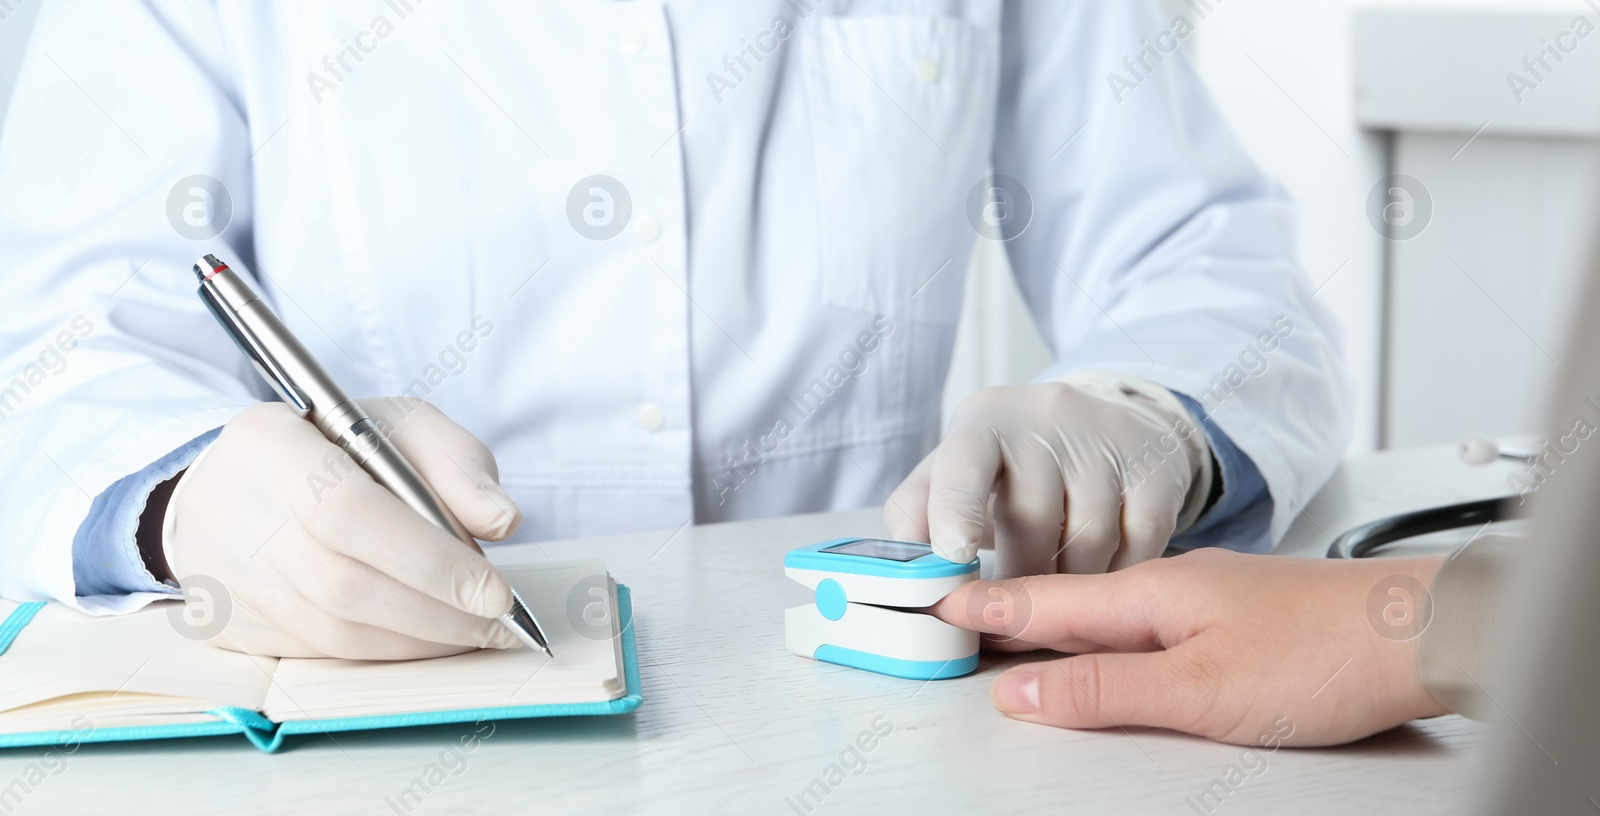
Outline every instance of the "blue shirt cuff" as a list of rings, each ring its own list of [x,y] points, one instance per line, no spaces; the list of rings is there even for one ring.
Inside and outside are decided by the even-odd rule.
[[[77,596],[119,595],[141,592],[177,593],[177,589],[157,581],[145,567],[137,546],[136,535],[148,497],[155,487],[189,466],[220,432],[218,428],[196,438],[149,466],[116,482],[93,500],[89,513],[74,537],[72,553],[74,578]]]
[[[1171,547],[1184,550],[1216,545],[1242,552],[1262,553],[1271,551],[1270,525],[1273,503],[1265,481],[1256,465],[1209,416],[1201,404],[1187,395],[1173,392],[1203,430],[1221,474],[1222,488],[1217,501],[1205,511],[1192,527],[1172,540]]]

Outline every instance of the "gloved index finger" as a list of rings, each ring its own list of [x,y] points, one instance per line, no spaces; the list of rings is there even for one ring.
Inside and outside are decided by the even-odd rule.
[[[449,508],[472,534],[483,539],[496,541],[506,539],[522,521],[520,509],[498,484],[498,469],[493,455],[483,443],[431,404],[408,398],[389,398],[381,400],[363,400],[362,404],[377,418],[388,423],[389,439],[435,490]]]
[[[992,430],[982,426],[957,424],[936,450],[931,471],[928,510],[929,534],[935,553],[948,560],[962,564],[975,558],[989,523],[988,506],[1002,463],[1002,455],[998,438]]]
[[[1159,622],[1150,612],[1148,583],[1128,579],[1128,573],[1093,575],[1049,575],[993,581],[976,581],[963,585],[927,610],[937,618],[962,628],[1016,640],[1049,645],[1090,642],[1120,651],[1150,651],[1164,648]]]

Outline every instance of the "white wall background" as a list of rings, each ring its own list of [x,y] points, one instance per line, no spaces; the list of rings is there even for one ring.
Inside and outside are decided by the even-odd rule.
[[[1197,33],[1183,44],[1239,138],[1267,173],[1285,185],[1301,207],[1300,262],[1322,301],[1342,326],[1356,405],[1351,454],[1383,447],[1452,442],[1468,434],[1511,435],[1536,429],[1544,420],[1544,399],[1560,370],[1546,350],[1561,350],[1571,315],[1565,313],[1586,274],[1600,178],[1600,95],[1593,78],[1600,62],[1600,37],[1589,37],[1527,104],[1513,105],[1503,76],[1581,15],[1600,22],[1600,10],[1588,0],[1293,0],[1159,0],[1167,14],[1193,20]],[[945,406],[978,386],[1025,381],[1042,366],[1043,352],[998,255],[978,254]],[[1368,221],[1367,197],[1376,184],[1393,172],[1421,177],[1434,192],[1434,220],[1418,241],[1390,242]],[[1384,15],[1374,25],[1388,35],[1368,45],[1365,85],[1357,84],[1355,13]],[[1357,121],[1377,84],[1400,103],[1379,117],[1386,132],[1364,131]],[[1471,279],[1454,261],[1472,258]],[[1405,22],[1394,13],[1422,14]]]
[[[1356,410],[1351,452],[1370,450],[1380,444],[1380,388],[1382,367],[1384,238],[1367,221],[1366,200],[1371,187],[1385,176],[1386,139],[1359,129],[1355,119],[1351,36],[1351,0],[1226,0],[1198,27],[1195,60],[1243,144],[1270,175],[1285,185],[1299,204],[1301,217],[1300,261],[1321,301],[1343,326],[1346,355],[1353,377]]]

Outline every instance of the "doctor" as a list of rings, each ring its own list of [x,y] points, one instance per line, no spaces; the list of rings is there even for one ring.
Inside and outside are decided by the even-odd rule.
[[[235,620],[216,642],[250,652],[387,658],[505,645],[488,617],[506,589],[484,560],[409,513],[270,397],[195,298],[189,264],[205,251],[236,260],[347,391],[381,397],[400,445],[481,539],[581,537],[714,521],[882,504],[894,535],[925,540],[955,559],[993,541],[1005,575],[1102,572],[1158,556],[1167,544],[1266,551],[1332,469],[1347,429],[1336,347],[1295,263],[1289,204],[1242,153],[1179,49],[1201,18],[1159,16],[1146,4],[1092,2],[629,2],[444,4],[419,0],[295,5],[234,2],[102,4],[64,0],[42,8],[0,142],[0,515],[0,596],[58,599],[97,614],[118,613],[207,580],[231,594]],[[983,391],[964,402],[940,442],[940,398],[974,240],[1004,240],[1019,285],[1056,358],[1035,385]]]

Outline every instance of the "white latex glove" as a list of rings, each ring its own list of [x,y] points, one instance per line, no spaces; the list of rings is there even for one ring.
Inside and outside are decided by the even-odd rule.
[[[1213,466],[1208,442],[1180,401],[1161,386],[1127,375],[1092,372],[1071,375],[1058,382],[980,390],[961,402],[944,439],[895,490],[885,508],[885,524],[895,538],[930,542],[939,556],[958,562],[971,561],[980,546],[992,543],[997,555],[996,578],[1058,573],[1103,573],[1160,556],[1171,537],[1195,523],[1210,494]]]
[[[495,618],[512,606],[511,588],[478,550],[428,522],[362,471],[342,450],[282,404],[269,402],[241,412],[184,474],[167,509],[162,539],[164,558],[188,596],[185,618],[197,624],[187,634],[236,651],[276,656],[405,659],[442,656],[482,648],[514,648],[520,644]],[[360,400],[394,443],[475,537],[502,540],[520,523],[520,512],[499,486],[496,462],[483,444],[430,405],[417,399]]]

